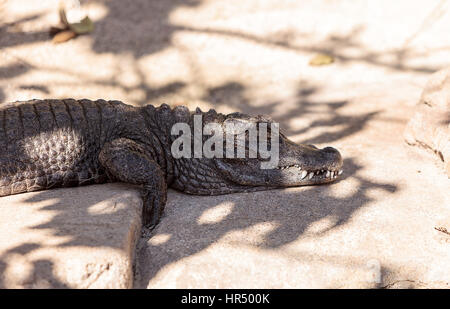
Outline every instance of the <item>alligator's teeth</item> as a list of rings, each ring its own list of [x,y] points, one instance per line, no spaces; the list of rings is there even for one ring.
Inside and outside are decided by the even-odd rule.
[[[326,175],[327,178],[330,177],[330,171],[328,171],[327,170]]]
[[[334,171],[332,171],[331,174],[331,178],[334,178],[335,174],[334,176]]]
[[[343,170],[339,170],[338,175],[341,175],[343,172]]]
[[[314,174],[314,172],[313,172],[309,173],[309,174],[308,178],[311,179],[313,178]]]
[[[302,171],[301,175],[301,179],[304,179],[307,175],[308,174],[307,171],[303,170],[305,171]]]
[[[316,171],[316,175],[319,175],[320,171]]]

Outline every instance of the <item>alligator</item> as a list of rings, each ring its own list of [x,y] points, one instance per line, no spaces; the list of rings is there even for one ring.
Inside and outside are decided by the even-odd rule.
[[[172,154],[171,145],[177,137],[170,129],[177,123],[185,123],[192,129],[195,115],[203,115],[203,124],[215,123],[224,128],[226,123],[237,120],[249,124],[274,123],[266,116],[250,116],[240,113],[222,114],[212,110],[204,112],[197,108],[194,112],[183,106],[171,107],[166,104],[156,107],[152,105],[137,107],[118,101],[61,99],[48,99],[16,102],[0,106],[0,196],[43,190],[60,187],[68,187],[111,182],[122,182],[138,185],[142,188],[143,206],[142,220],[145,227],[154,228],[161,218],[166,201],[168,187],[190,194],[201,195],[217,195],[241,192],[248,192],[286,187],[328,183],[336,180],[342,172],[342,159],[340,153],[332,147],[318,148],[312,145],[297,144],[291,141],[280,131],[278,137],[279,157],[278,164],[272,168],[260,169],[261,162],[268,161],[258,156],[254,158],[236,158],[176,157]]]

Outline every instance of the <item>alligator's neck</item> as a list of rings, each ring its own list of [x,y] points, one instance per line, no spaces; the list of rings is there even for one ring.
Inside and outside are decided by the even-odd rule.
[[[174,176],[176,172],[174,169],[174,160],[171,153],[171,140],[170,133],[172,125],[176,122],[173,110],[167,105],[164,104],[156,108],[150,104],[137,109],[143,115],[149,136],[146,135],[147,143],[152,146],[153,152],[152,154],[155,158],[163,171],[166,175],[167,181],[169,185],[173,182]]]

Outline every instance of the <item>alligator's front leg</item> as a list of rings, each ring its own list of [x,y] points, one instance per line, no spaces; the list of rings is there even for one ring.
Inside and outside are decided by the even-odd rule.
[[[167,187],[164,175],[159,165],[153,160],[149,156],[141,145],[131,140],[123,138],[120,138],[104,145],[99,155],[100,162],[106,170],[108,175],[113,177],[119,181],[134,184],[138,184],[143,186],[143,223],[145,227],[154,228],[159,221],[166,203],[167,191]]]

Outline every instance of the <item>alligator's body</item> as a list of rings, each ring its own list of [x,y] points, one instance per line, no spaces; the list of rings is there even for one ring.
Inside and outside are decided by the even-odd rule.
[[[118,101],[66,100],[35,100],[10,104],[0,108],[0,196],[47,189],[118,181],[142,185],[144,189],[144,224],[153,226],[158,222],[165,204],[167,186],[192,194],[210,195],[261,190],[277,187],[322,183],[334,180],[342,165],[342,160],[338,152],[330,147],[320,150],[314,147],[294,144],[280,134],[280,162],[278,168],[270,170],[257,170],[258,159],[226,159],[186,158],[174,159],[171,153],[171,144],[176,137],[171,135],[171,127],[176,123],[188,123],[191,127],[193,114],[183,107],[172,109],[166,104],[156,108],[150,105],[138,108],[130,106]],[[247,121],[268,121],[239,114],[225,115],[210,111],[202,114],[206,122],[216,122],[220,124],[235,117]]]

